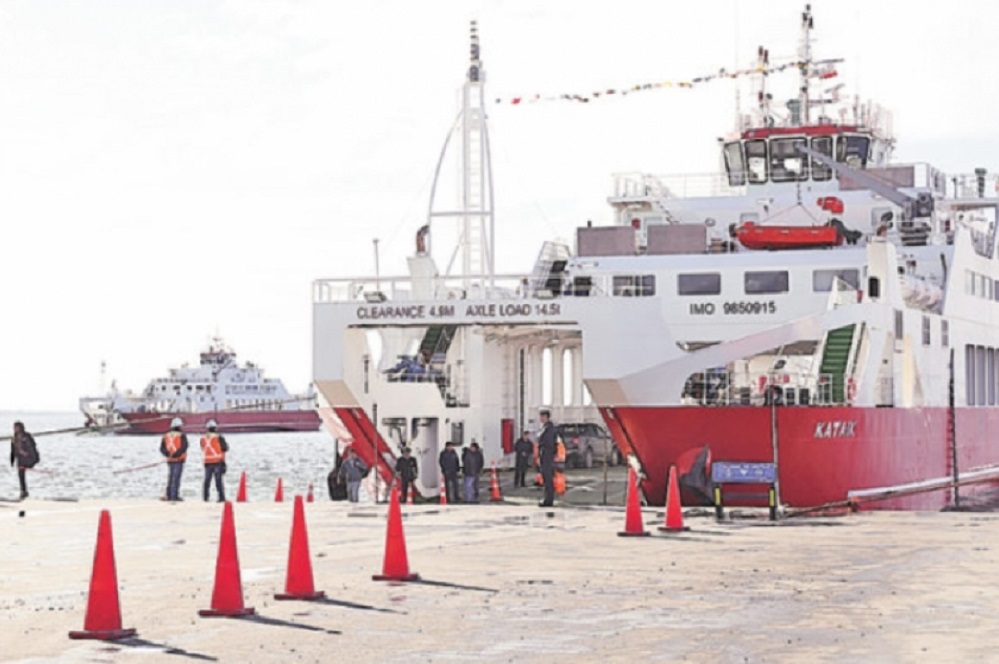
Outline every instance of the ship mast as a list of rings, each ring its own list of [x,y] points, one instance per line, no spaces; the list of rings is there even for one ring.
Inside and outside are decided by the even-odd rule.
[[[810,4],[807,4],[802,14],[801,38],[798,53],[800,78],[798,102],[801,115],[801,125],[806,126],[811,125],[810,110],[810,78],[813,74],[811,32],[814,27],[814,23]]]
[[[459,252],[461,257],[461,272],[465,288],[475,284],[483,288],[494,286],[494,225],[492,176],[486,119],[484,89],[485,74],[482,65],[477,23],[472,20],[470,30],[470,62],[461,95],[462,105],[442,150],[435,174],[428,215],[428,227],[437,218],[446,217],[457,218],[459,225],[459,239],[445,272],[450,275]],[[459,185],[457,209],[452,211],[434,211],[434,203],[441,167],[451,136],[460,131],[461,138],[461,179]]]

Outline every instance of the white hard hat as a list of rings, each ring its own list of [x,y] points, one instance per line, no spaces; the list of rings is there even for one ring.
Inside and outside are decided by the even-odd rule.
[[[178,428],[183,426],[183,421],[180,417],[176,417],[172,419],[171,424],[171,428]]]
[[[209,419],[206,423],[206,427],[210,429],[214,429],[217,428],[217,424],[216,420],[212,419]]]

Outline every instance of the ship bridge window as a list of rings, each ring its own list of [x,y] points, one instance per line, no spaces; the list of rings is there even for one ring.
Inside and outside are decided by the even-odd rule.
[[[741,142],[736,141],[725,144],[723,152],[729,185],[734,187],[746,185],[746,174],[745,159],[743,154]]]
[[[828,156],[831,160],[833,153],[833,138],[829,136],[813,137],[811,140],[811,149],[819,153]],[[814,181],[826,181],[831,179],[832,169],[815,161],[811,161],[811,176]]]
[[[772,140],[770,146],[770,174],[772,182],[788,182],[807,179],[808,173],[804,162],[805,156],[798,150],[806,145],[805,138],[783,138]]]
[[[630,275],[626,276],[613,276],[613,294],[616,296],[651,296],[655,295],[655,279],[654,275]]]
[[[720,273],[696,273],[694,274],[679,274],[677,282],[677,292],[679,296],[692,295],[716,295],[720,294],[721,284],[721,278]]]
[[[751,183],[765,183],[767,180],[767,144],[765,140],[751,140],[745,142],[746,168],[748,181]]]
[[[837,153],[836,160],[849,166],[857,169],[865,168],[868,160],[870,147],[870,138],[862,136],[840,136],[837,143]]]
[[[784,293],[789,291],[789,275],[788,271],[756,271],[752,272],[746,272],[744,276],[744,286],[746,294],[761,294]]]
[[[828,292],[832,290],[834,279],[839,279],[851,288],[855,290],[859,288],[859,270],[855,269],[827,269],[813,271],[813,292]]]

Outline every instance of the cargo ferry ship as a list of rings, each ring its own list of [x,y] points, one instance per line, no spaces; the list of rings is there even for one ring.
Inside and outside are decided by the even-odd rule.
[[[174,417],[182,418],[184,432],[203,432],[208,419],[216,420],[220,432],[317,431],[322,423],[315,407],[315,395],[311,388],[304,394],[290,394],[279,379],[265,378],[261,368],[250,362],[240,365],[237,361],[235,352],[220,339],[216,337],[200,355],[198,366],[170,368],[168,376],[153,379],[140,394],[118,390],[114,383],[107,395],[80,398],[80,407],[89,428],[124,434],[163,434]]]
[[[454,211],[432,206],[404,276],[321,280],[314,282],[314,380],[345,425],[379,465],[407,444],[421,456],[422,492],[437,493],[436,455],[446,442],[479,441],[489,462],[508,455],[516,432],[534,427],[536,408],[548,405],[556,422],[600,418],[640,472],[647,502],[663,505],[670,466],[677,465],[685,505],[712,501],[712,463],[771,464],[782,506],[811,507],[853,500],[878,508],[937,509],[956,504],[980,485],[956,489],[963,479],[992,480],[999,460],[999,272],[996,253],[997,177],[983,168],[948,174],[928,163],[895,163],[891,115],[876,105],[846,96],[835,80],[840,60],[815,58],[811,9],[802,11],[796,60],[776,67],[763,47],[746,73],[754,77],[753,104],[719,146],[722,171],[707,175],[658,176],[644,173],[617,174],[610,197],[611,223],[577,228],[574,246],[545,241],[530,272],[502,275],[493,272],[493,210],[481,56],[476,30],[458,118],[462,177],[460,205]],[[428,237],[439,224],[458,224],[461,245],[445,269],[430,255]],[[777,73],[789,74],[791,93],[778,105]]]

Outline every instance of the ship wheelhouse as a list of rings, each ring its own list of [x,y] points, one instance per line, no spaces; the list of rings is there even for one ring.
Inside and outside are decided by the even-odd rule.
[[[828,182],[838,178],[829,167],[812,160],[800,150],[807,147],[855,169],[866,169],[869,165],[877,168],[886,164],[891,150],[891,143],[878,137],[865,127],[850,125],[820,124],[809,126],[774,127],[749,129],[742,132],[738,139],[725,142],[722,147],[723,162],[729,186],[736,187],[803,182]]]

